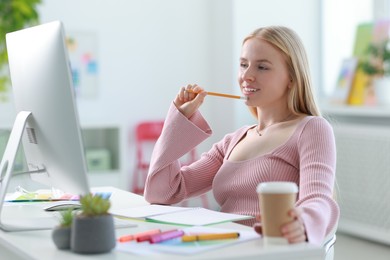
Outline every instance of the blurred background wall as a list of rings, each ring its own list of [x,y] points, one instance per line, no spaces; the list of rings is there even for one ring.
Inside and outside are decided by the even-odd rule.
[[[112,1],[94,0],[66,0],[50,1],[44,0],[40,10],[40,22],[62,20],[68,32],[95,33],[97,41],[99,65],[98,96],[92,99],[78,98],[78,104],[81,121],[91,123],[111,122],[121,124],[129,134],[139,120],[164,118],[168,108],[180,87],[190,83],[196,83],[208,90],[229,93],[239,93],[236,77],[242,39],[257,27],[276,24],[289,26],[298,32],[305,44],[309,55],[315,86],[320,90],[320,49],[321,1],[303,0],[294,1],[236,0],[169,0],[163,1],[143,0],[116,0]],[[199,149],[205,151],[225,134],[244,124],[250,124],[254,122],[242,101],[212,97],[208,97],[202,108],[202,112],[209,121],[214,131],[214,135],[202,144]],[[134,155],[130,146],[124,169],[132,167]],[[132,141],[130,136],[130,140],[121,140],[128,143]]]

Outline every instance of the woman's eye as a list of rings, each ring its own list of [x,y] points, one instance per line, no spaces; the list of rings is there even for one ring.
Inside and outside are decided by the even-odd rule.
[[[247,68],[248,66],[248,65],[244,63],[240,63],[240,67],[243,68]]]
[[[264,66],[258,66],[258,69],[263,70],[268,70],[268,68]]]

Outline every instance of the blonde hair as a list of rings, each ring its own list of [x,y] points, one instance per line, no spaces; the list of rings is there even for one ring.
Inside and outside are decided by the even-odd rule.
[[[266,41],[278,50],[284,55],[289,72],[290,78],[292,79],[293,85],[289,92],[288,103],[288,108],[295,114],[304,114],[316,116],[320,116],[321,114],[315,101],[313,93],[309,66],[305,49],[298,35],[292,30],[286,27],[280,26],[270,26],[257,29],[244,39],[243,45],[247,40],[257,38]],[[249,107],[252,114],[257,118],[257,107]]]

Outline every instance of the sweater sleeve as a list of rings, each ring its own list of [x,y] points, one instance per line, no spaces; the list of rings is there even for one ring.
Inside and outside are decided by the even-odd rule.
[[[336,149],[335,140],[332,128],[326,120],[320,117],[316,117],[308,121],[300,137],[298,146],[300,161],[300,191],[297,206],[303,209],[302,217],[306,230],[308,241],[311,243],[320,245],[326,236],[335,231],[339,216],[339,208],[333,197],[335,179],[336,157]]]
[[[145,185],[145,190],[144,195],[146,200],[151,203],[166,204],[174,204],[190,197],[199,195],[210,190],[213,178],[220,166],[222,162],[223,155],[219,156],[217,152],[213,153],[202,154],[200,159],[190,165],[181,167],[180,158],[210,136],[212,132],[209,126],[198,110],[189,120],[172,104],[167,115],[162,132],[154,147],[151,159],[149,171]]]

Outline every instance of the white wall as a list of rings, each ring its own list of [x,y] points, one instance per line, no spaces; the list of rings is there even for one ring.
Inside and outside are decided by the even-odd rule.
[[[168,0],[164,1],[146,0],[114,0],[109,2],[101,0],[65,0],[51,1],[45,0],[40,8],[40,19],[42,23],[60,19],[64,24],[67,32],[92,32],[97,35],[99,53],[99,97],[93,100],[79,99],[78,104],[81,122],[90,124],[107,123],[121,123],[128,132],[131,140],[123,140],[128,152],[123,169],[126,173],[130,172],[134,164],[134,146],[130,147],[126,144],[134,142],[133,129],[138,121],[148,119],[161,119],[165,117],[168,108],[180,87],[190,83],[196,83],[211,91],[219,91],[230,92],[231,78],[231,40],[232,36],[231,1],[217,0]],[[200,151],[206,151],[228,131],[232,131],[234,122],[231,117],[234,110],[233,101],[220,99],[216,105],[216,98],[208,98],[201,108],[214,130],[214,135],[199,147]]]
[[[179,87],[189,82],[197,82],[204,85],[209,84],[210,66],[205,62],[210,52],[209,43],[203,39],[208,39],[210,34],[207,26],[209,17],[207,1],[182,1],[178,0],[158,1],[137,1],[117,0],[108,2],[101,0],[61,0],[57,1],[45,1],[40,11],[42,23],[58,19],[63,21],[67,31],[89,31],[94,32],[98,35],[99,55],[100,65],[99,96],[98,100],[79,100],[81,118],[86,120],[107,118],[107,119],[132,122],[147,118],[159,118],[164,117],[166,108],[176,93]]]
[[[115,0],[110,2],[99,0],[60,0],[56,1],[44,1],[44,5],[40,8],[41,23],[59,19],[63,21],[67,31],[92,31],[98,35],[100,68],[99,89],[99,96],[97,100],[78,100],[81,122],[108,120],[114,122],[123,122],[131,129],[138,120],[164,118],[168,107],[181,86],[191,83],[196,83],[207,89],[219,91],[230,83],[225,75],[230,75],[231,37],[231,20],[230,1],[184,0],[168,0],[164,1],[144,0]],[[212,112],[215,104],[211,98],[202,109],[211,120],[216,117]],[[218,107],[217,112],[225,112]],[[228,114],[231,115],[233,111],[231,107]],[[217,136],[220,129],[215,129]]]

